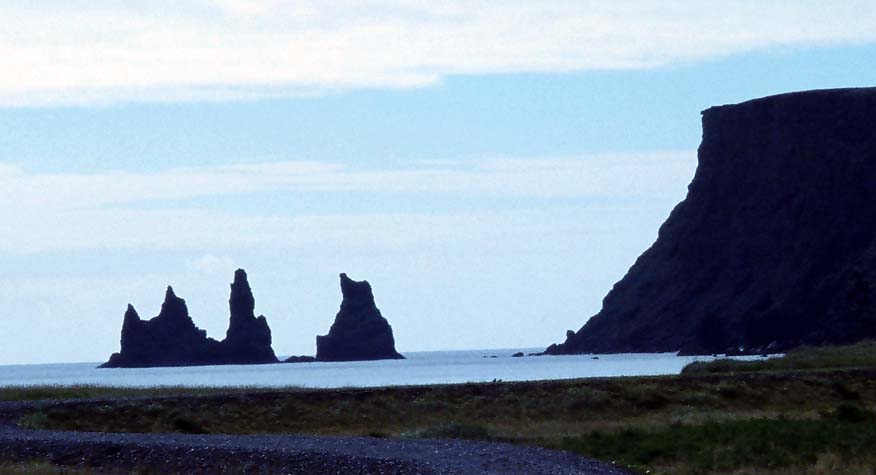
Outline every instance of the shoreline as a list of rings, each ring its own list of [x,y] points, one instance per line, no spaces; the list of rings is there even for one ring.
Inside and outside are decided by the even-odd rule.
[[[644,435],[678,430],[697,431],[709,426],[772,427],[833,424],[836,412],[854,402],[866,419],[876,403],[876,369],[813,369],[808,370],[652,376],[606,377],[526,382],[508,382],[327,389],[297,388],[230,391],[225,388],[177,388],[158,395],[148,388],[119,395],[114,388],[83,388],[92,391],[90,398],[62,398],[0,403],[3,437],[38,434],[94,434],[96,444],[118,445],[117,441],[164,439],[172,444],[144,451],[121,444],[134,460],[147,456],[154,449],[169,457],[188,457],[170,448],[204,438],[230,444],[251,439],[271,443],[319,441],[324,452],[334,445],[390,450],[394,447],[432,447],[433,442],[464,454],[470,448],[486,444],[506,455],[522,453],[520,463],[532,457],[530,450],[545,450],[561,459],[593,464],[591,456],[610,462],[616,458],[592,443],[632,431]],[[29,439],[54,461],[69,465],[49,450],[56,443]],[[386,465],[374,465],[375,473],[431,473],[422,468],[409,472],[397,465],[389,472]],[[536,471],[531,473],[628,473],[604,463],[595,465],[615,472]],[[101,465],[100,449],[88,457],[88,465]],[[255,452],[251,456],[266,460],[284,454]],[[662,471],[658,467],[650,473],[714,473],[678,470]],[[646,470],[654,465],[638,465],[632,457],[626,466]],[[13,423],[50,431],[10,429]],[[450,463],[460,458],[447,453],[439,458]],[[197,473],[197,466],[181,466],[179,470]],[[53,397],[52,388],[42,388],[44,397]],[[857,431],[859,426],[843,424],[841,428]],[[79,450],[62,443],[68,454]],[[368,451],[356,455],[366,462]],[[193,464],[208,464],[195,456]],[[462,470],[434,473],[470,473]],[[329,467],[332,463],[313,454]],[[429,461],[431,467],[444,462]],[[230,461],[220,454],[218,460]],[[519,474],[530,472],[494,472]]]

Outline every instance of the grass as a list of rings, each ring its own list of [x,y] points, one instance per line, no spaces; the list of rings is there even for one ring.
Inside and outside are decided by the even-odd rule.
[[[769,371],[783,371],[829,369],[876,368],[876,341],[866,341],[854,345],[844,346],[804,347],[794,350],[783,356],[764,360],[748,361],[725,359],[721,359],[709,362],[699,362],[691,363],[683,369],[682,374],[696,374]]]
[[[595,429],[610,430],[629,425],[659,425],[676,421],[688,422],[715,419],[768,417],[789,411],[808,415],[817,414],[850,400],[876,401],[876,378],[865,377],[853,371],[828,376],[819,373],[782,376],[755,374],[734,376],[622,378],[521,383],[496,383],[368,389],[306,390],[299,389],[256,393],[204,394],[101,403],[62,403],[31,416],[25,421],[33,427],[62,428],[77,430],[147,432],[262,433],[289,433],[366,435],[378,432],[394,436],[449,424],[475,424],[486,428],[488,433],[510,440],[530,440]]]
[[[259,390],[202,388],[119,389],[91,387],[66,388],[32,388],[28,393],[0,389],[2,397],[56,396],[70,390],[79,397],[143,397],[137,400],[66,401],[24,416],[20,422],[27,427],[98,431],[209,433],[286,433],[388,437],[454,438],[505,441],[569,450],[654,474],[876,475],[876,345],[869,343],[846,348],[806,349],[791,353],[783,360],[760,361],[755,369],[725,371],[724,362],[688,371],[679,376],[583,379],[579,380],[448,385],[410,387],[312,390],[297,388]]]
[[[148,387],[114,387],[83,384],[66,386],[60,385],[46,385],[12,386],[0,387],[0,401],[25,401],[50,400],[130,398],[143,398],[185,396],[200,396],[222,394],[249,394],[278,391],[278,389],[258,386],[220,387],[160,386]],[[286,387],[281,390],[288,390],[301,389],[296,387]]]
[[[829,427],[837,440],[857,440],[876,454],[876,433],[851,430],[864,421],[875,426],[870,412],[876,405],[876,370],[846,370],[827,372],[745,373],[687,376],[586,379],[582,380],[361,389],[264,391],[256,393],[177,395],[152,399],[91,402],[65,402],[25,416],[20,422],[28,427],[115,432],[248,433],[288,433],[385,437],[442,437],[504,441],[564,449],[636,467],[647,467],[654,473],[708,473],[729,467],[741,470],[750,465],[758,474],[780,474],[794,457],[808,467],[833,454],[844,463],[862,459],[854,451],[849,457],[832,445],[825,445],[812,438]],[[782,440],[791,440],[794,433],[800,434],[802,446],[788,445],[760,456],[750,448],[769,443],[775,435],[769,428],[776,430]],[[708,466],[690,456],[700,452],[713,455],[727,452],[729,462]],[[749,438],[738,438],[738,447],[733,448],[731,435],[747,433]],[[847,438],[846,433],[860,435],[859,439]],[[630,453],[616,452],[626,445]]]
[[[813,466],[825,455],[832,454],[844,459],[876,461],[873,451],[876,440],[876,416],[856,406],[841,406],[837,410],[816,419],[793,420],[785,418],[724,421],[693,425],[677,424],[656,428],[628,428],[613,432],[594,431],[587,435],[565,438],[561,447],[603,459],[617,461],[627,466],[650,470],[654,473],[693,475],[728,473],[747,467],[761,467],[772,469]]]

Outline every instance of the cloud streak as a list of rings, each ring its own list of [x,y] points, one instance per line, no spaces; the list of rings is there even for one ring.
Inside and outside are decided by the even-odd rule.
[[[425,162],[404,168],[365,170],[332,163],[298,161],[175,169],[157,173],[30,173],[18,167],[0,165],[0,220],[10,224],[0,229],[0,252],[19,253],[104,248],[196,249],[207,246],[303,246],[330,243],[343,244],[352,242],[374,246],[408,246],[431,240],[454,240],[457,229],[496,228],[512,221],[522,226],[518,212],[530,212],[531,204],[500,219],[497,213],[399,213],[383,209],[350,214],[341,208],[320,214],[303,215],[281,212],[232,213],[210,203],[196,207],[186,204],[187,199],[265,193],[272,195],[320,193],[348,197],[360,194],[414,196],[435,195],[507,199],[516,202],[516,198],[566,199],[573,198],[615,198],[622,202],[630,200],[677,200],[695,165],[694,151],[612,154],[554,158],[486,158],[462,161]]]
[[[130,101],[231,100],[309,95],[354,88],[405,88],[432,85],[451,75],[520,72],[554,72],[655,67],[778,46],[815,45],[870,42],[876,40],[876,7],[870,1],[676,1],[639,0],[626,2],[513,0],[494,2],[476,0],[445,2],[418,0],[343,1],[211,0],[109,2],[85,0],[32,2],[13,0],[0,6],[4,26],[0,35],[0,106],[116,103]]]

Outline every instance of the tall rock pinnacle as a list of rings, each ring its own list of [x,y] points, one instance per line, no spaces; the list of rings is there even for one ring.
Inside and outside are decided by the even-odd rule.
[[[317,352],[316,359],[320,361],[346,361],[392,359],[404,359],[395,349],[392,328],[376,306],[370,284],[366,281],[357,282],[351,279],[345,274],[340,274],[340,283],[342,294],[342,302],[338,313],[327,335],[317,336]]]
[[[264,316],[255,317],[254,309],[255,301],[248,280],[246,272],[242,269],[238,269],[235,273],[229,300],[230,316],[229,326],[223,343],[228,353],[229,361],[236,363],[272,363],[278,361],[271,347],[272,340],[271,331]]]
[[[250,322],[255,318],[254,310],[255,302],[248,280],[246,272],[242,269],[235,270],[233,283],[231,285],[231,292],[229,300],[230,314],[230,319],[229,328],[225,338],[231,338]]]

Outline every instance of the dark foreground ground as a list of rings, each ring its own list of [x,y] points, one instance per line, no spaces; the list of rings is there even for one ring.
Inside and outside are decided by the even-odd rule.
[[[267,473],[321,475],[337,474],[376,475],[454,475],[475,474],[516,475],[624,475],[627,471],[568,452],[503,443],[453,439],[382,438],[378,437],[208,434],[87,432],[22,428],[37,414],[43,414],[69,406],[108,409],[118,404],[174,404],[174,399],[153,399],[11,402],[0,402],[0,461],[8,463],[0,468],[0,473],[66,473],[65,468],[81,473],[91,472],[154,474],[174,473],[199,474],[229,473],[260,474]],[[209,410],[221,410],[224,401],[233,402],[228,396],[215,396],[209,400],[201,398],[188,403],[214,405]]]
[[[0,459],[10,462],[46,461],[55,466],[118,473],[166,473],[211,474],[219,473],[338,474],[385,475],[432,474],[548,474],[613,475],[627,472],[569,453],[538,448],[496,443],[456,440],[428,440],[382,439],[363,437],[334,437],[259,435],[126,434],[33,430],[20,430],[8,427],[0,430]]]
[[[781,359],[748,363],[726,362],[689,366],[681,376],[623,378],[358,389],[312,390],[291,387],[282,390],[186,388],[118,389],[94,387],[0,388],[0,463],[0,473],[57,473],[57,467],[94,467],[114,473],[212,473],[405,474],[409,473],[510,474],[620,474],[612,462],[638,473],[693,475],[711,474],[730,475],[876,475],[876,344],[802,351]],[[33,460],[39,461],[25,466],[13,464]]]

